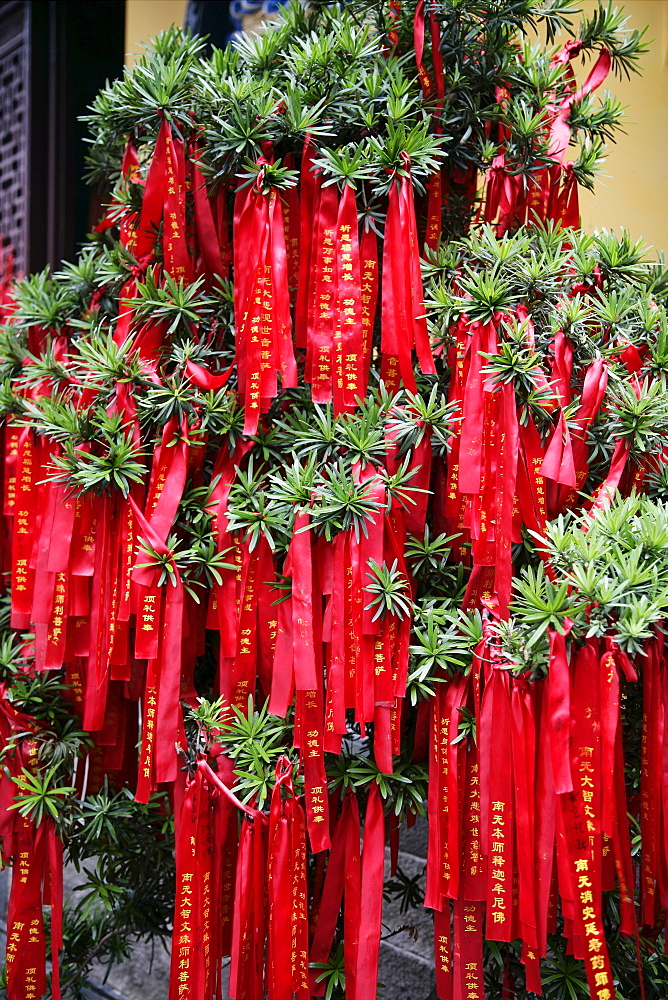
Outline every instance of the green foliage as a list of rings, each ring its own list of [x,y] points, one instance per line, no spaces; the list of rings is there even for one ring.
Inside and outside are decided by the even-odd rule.
[[[394,816],[399,823],[405,820],[407,813],[425,815],[427,772],[425,767],[403,758],[395,758],[393,762],[393,774],[387,774],[381,770],[368,754],[368,746],[365,752],[345,754],[331,760],[327,767],[330,788],[349,788],[357,792],[365,789],[373,783],[377,784],[384,806],[385,812]]]
[[[226,706],[219,700],[213,703],[201,700],[198,708],[190,711],[188,721],[197,726],[198,748],[204,748],[210,740],[214,740],[234,762],[235,781],[233,789],[243,802],[250,802],[260,810],[270,796],[274,781],[276,764],[280,756],[290,753],[292,731],[290,723],[286,720],[269,714],[265,703],[259,711],[254,710],[252,696],[249,696],[247,713],[242,712],[236,705]],[[302,779],[296,768],[293,777],[297,787],[301,787]]]
[[[128,788],[113,792],[105,783],[97,794],[88,796],[81,802],[68,834],[66,853],[68,859],[83,877],[66,902],[64,914],[64,949],[61,971],[63,995],[83,1000],[85,985],[94,963],[107,967],[107,975],[113,965],[131,956],[135,944],[143,940],[167,942],[171,933],[175,873],[173,855],[173,824],[165,794],[155,795],[147,805],[137,804]]]
[[[324,984],[324,1000],[342,1000],[345,996],[345,971],[344,964],[343,943],[340,942],[326,963],[312,963],[311,968],[321,971],[315,976],[315,983]]]
[[[411,703],[416,704],[418,700],[433,695],[435,684],[453,676],[457,671],[466,672],[470,669],[473,649],[482,636],[479,632],[480,617],[478,612],[467,621],[463,612],[454,612],[426,606],[416,619],[414,631],[414,643],[408,648],[411,655],[407,688]]]
[[[516,597],[511,608],[515,636],[524,636],[523,647],[530,663],[533,650],[544,652],[545,634],[548,627],[562,631],[566,616],[573,622],[573,636],[580,638],[609,635],[624,650],[634,655],[642,652],[644,641],[652,636],[654,627],[665,616],[668,605],[668,564],[666,542],[668,538],[668,508],[664,503],[633,495],[627,499],[614,502],[608,510],[572,517],[561,516],[548,525],[542,544],[552,566],[558,575],[556,584],[549,579],[542,564],[536,569],[527,566],[516,580]]]
[[[59,786],[53,781],[58,769],[57,764],[45,772],[34,774],[24,768],[21,775],[15,776],[13,780],[19,790],[13,804],[8,807],[10,810],[17,809],[21,816],[39,825],[45,817],[51,816],[54,820],[59,821],[64,798],[77,790],[71,785]]]
[[[385,882],[384,891],[384,898],[399,903],[399,914],[405,914],[421,905],[424,897],[424,887],[422,883],[426,868],[412,877],[404,872],[399,864],[393,877]]]
[[[130,432],[124,434],[115,427],[113,431],[100,428],[98,443],[100,454],[77,448],[69,440],[65,442],[62,455],[53,454],[52,459],[54,474],[50,477],[53,482],[62,484],[74,495],[80,496],[90,493],[102,494],[116,488],[124,497],[128,495],[133,484],[142,482],[146,471],[144,465],[138,460],[143,454],[141,447],[136,444]]]
[[[376,609],[372,621],[390,614],[401,620],[409,616],[411,611],[411,602],[408,595],[409,584],[407,579],[398,567],[398,562],[396,558],[390,568],[384,562],[381,566],[372,559],[368,563],[369,569],[367,575],[372,582],[366,584],[365,589],[367,593],[374,595],[365,609]]]
[[[422,97],[412,59],[414,0],[403,4],[395,27],[399,41],[392,55],[384,51],[383,34],[388,28],[383,6],[364,0],[342,5],[311,4],[308,9],[293,0],[275,26],[259,35],[245,37],[233,48],[202,58],[202,42],[174,29],[161,35],[123,78],[106,85],[86,118],[92,130],[88,180],[112,185],[118,180],[124,139],[133,133],[143,171],[146,167],[145,150],[157,133],[163,114],[187,139],[196,121],[203,144],[197,159],[214,187],[236,175],[248,183],[258,171],[256,162],[271,142],[278,160],[262,168],[263,184],[280,188],[295,181],[285,158],[301,152],[306,135],[314,136],[320,148],[318,163],[331,183],[361,185],[372,203],[386,190],[394,173],[404,171],[404,154],[408,154],[417,190],[439,160],[455,181],[470,170],[487,168],[496,152],[496,136],[506,135],[507,162],[514,171],[528,173],[548,163],[545,124],[549,103],[558,104],[567,92],[568,74],[563,64],[550,61],[550,53],[524,39],[521,32],[545,29],[551,46],[558,30],[574,34],[577,7],[565,0],[504,0],[496,4],[439,2],[433,5],[441,30],[445,93],[442,109]],[[628,76],[646,49],[641,32],[630,30],[624,12],[602,4],[580,27],[579,38],[584,58],[594,57],[601,44],[609,48],[615,70]],[[581,151],[575,169],[581,182],[589,185],[606,139],[614,138],[620,127],[620,106],[607,94],[602,101],[589,95],[574,107],[569,122]],[[116,195],[136,213],[137,185],[116,187]],[[451,220],[454,232],[461,232],[473,206],[462,203]],[[511,85],[511,100],[498,103],[494,88]],[[430,71],[431,53],[424,53]]]

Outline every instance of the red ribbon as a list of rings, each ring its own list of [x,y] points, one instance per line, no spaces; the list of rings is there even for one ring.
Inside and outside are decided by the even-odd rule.
[[[353,188],[346,184],[339,205],[337,224],[337,314],[334,332],[334,373],[333,392],[335,412],[354,409],[357,405],[356,400],[365,397],[367,379],[363,356],[362,303],[361,299],[362,267],[358,234],[357,205]]]
[[[228,276],[229,268],[226,254],[223,258],[219,238],[219,234],[216,229],[212,206],[207,189],[205,179],[199,167],[197,159],[198,148],[195,143],[191,151],[191,183],[196,231],[199,247],[199,259],[198,273],[203,274],[210,286],[214,275],[225,280]]]
[[[382,802],[377,783],[373,782],[369,787],[364,827],[364,839],[361,878],[361,896],[363,903],[360,912],[359,943],[353,1000],[373,1000],[376,996],[382,913],[385,831],[385,826]]]
[[[334,328],[338,303],[336,253],[336,238],[338,211],[338,200],[335,186],[321,187],[318,179],[317,200],[314,194],[314,237],[311,250],[313,267],[311,289],[308,306],[307,347],[305,377],[312,385],[312,400],[317,403],[327,403],[333,400]]]
[[[346,879],[347,850],[350,842],[349,825],[355,830],[355,818],[353,812],[354,795],[349,790],[344,799],[342,808],[332,836],[332,848],[328,863],[323,890],[322,899],[319,909],[309,957],[309,965],[326,963],[329,958],[336,930]],[[311,993],[315,996],[321,996],[325,991],[325,983],[316,983],[319,973],[311,967],[310,975]],[[357,838],[359,844],[359,824],[357,820]]]
[[[7,914],[7,1000],[39,1000],[46,989],[46,957],[45,936],[42,912],[42,878],[47,859],[47,824],[43,823],[36,827],[25,819],[16,834],[16,862],[14,867]]]
[[[551,757],[555,790],[557,794],[572,792],[573,786],[569,762],[570,728],[570,675],[566,645],[566,638],[573,624],[569,619],[564,619],[564,634],[548,628],[550,648],[549,696],[550,714],[550,735]]]

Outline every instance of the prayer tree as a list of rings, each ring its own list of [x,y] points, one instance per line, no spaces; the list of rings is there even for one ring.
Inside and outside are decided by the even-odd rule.
[[[578,186],[588,186],[622,120],[619,101],[595,93],[610,73],[633,73],[645,43],[619,10],[605,5],[577,24],[571,0],[396,0],[288,6],[278,24],[232,48],[206,55],[203,41],[172,29],[100,94],[90,112],[89,180],[108,189],[109,208],[76,261],[3,289],[3,576],[0,719],[4,739],[0,834],[13,877],[8,916],[7,998],[80,996],[92,961],[120,961],[142,937],[172,938],[170,1000],[222,997],[222,959],[228,956],[230,998],[376,998],[383,895],[433,910],[437,996],[442,999],[663,997],[668,968],[662,952],[668,893],[664,711],[668,701],[663,625],[668,610],[667,275],[630,236],[579,232]],[[425,887],[395,872],[402,828],[426,814],[430,825]],[[62,856],[87,873],[82,894],[62,907]]]

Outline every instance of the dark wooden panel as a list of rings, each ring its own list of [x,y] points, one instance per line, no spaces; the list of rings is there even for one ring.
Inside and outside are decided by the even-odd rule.
[[[25,271],[27,256],[28,186],[28,87],[29,49],[27,7],[22,3],[0,3],[0,236],[13,247],[18,270]]]
[[[88,230],[90,194],[82,180],[85,150],[85,127],[78,121],[107,79],[117,77],[123,69],[125,0],[98,0],[91,2],[36,0],[21,2],[0,2],[0,165],[0,229],[14,244],[21,267],[31,271],[64,259],[73,259]],[[9,158],[2,155],[5,147],[11,152]]]

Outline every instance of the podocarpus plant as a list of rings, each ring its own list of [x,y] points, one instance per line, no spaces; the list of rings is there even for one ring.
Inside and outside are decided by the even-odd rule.
[[[666,275],[630,237],[577,231],[577,184],[588,185],[622,116],[618,101],[594,94],[609,70],[633,72],[644,44],[617,10],[603,5],[575,31],[570,2],[293,4],[267,33],[206,57],[202,42],[171,30],[120,80],[108,85],[91,110],[90,180],[114,188],[109,211],[77,261],[18,282],[3,334],[6,566],[12,592],[2,649],[4,761],[2,836],[16,871],[9,905],[8,1000],[45,992],[43,904],[52,903],[52,955],[63,949],[62,987],[79,996],[91,961],[122,959],[138,937],[166,935],[173,906],[171,998],[220,996],[220,960],[230,954],[230,997],[375,996],[383,891],[406,911],[425,902],[434,910],[437,996],[479,1000],[540,990],[548,997],[640,997],[637,957],[644,963],[646,996],[662,997],[661,907],[668,903],[662,788],[666,526]],[[430,823],[425,887],[394,868],[400,828],[426,812]],[[60,844],[75,864],[97,858],[60,934]],[[580,54],[594,63],[584,85],[572,71]],[[176,821],[176,898],[173,884],[171,814]],[[391,844],[392,872],[383,880],[385,836]],[[547,47],[529,41],[535,28],[547,33]]]

